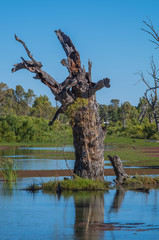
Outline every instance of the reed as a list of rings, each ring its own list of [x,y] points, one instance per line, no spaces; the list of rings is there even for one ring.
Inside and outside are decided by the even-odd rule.
[[[15,182],[18,176],[18,172],[16,164],[14,163],[12,159],[8,158],[2,158],[4,159],[0,159],[0,172],[3,178],[6,182]]]

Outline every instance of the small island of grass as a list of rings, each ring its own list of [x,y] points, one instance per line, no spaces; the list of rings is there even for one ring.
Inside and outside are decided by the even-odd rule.
[[[44,192],[55,193],[59,191],[60,193],[64,191],[107,191],[113,188],[119,187],[119,185],[118,184],[113,186],[112,182],[108,181],[104,181],[104,182],[97,180],[86,179],[75,176],[75,177],[71,179],[65,178],[64,179],[59,181],[57,180],[50,180],[49,182],[41,183],[40,185],[35,183],[27,187],[26,190],[33,192],[40,190],[43,190]],[[132,177],[129,177],[126,181],[125,179],[124,183],[120,185],[126,190],[132,190],[145,189],[158,188],[159,186],[159,177],[155,177],[141,176],[136,175]],[[60,185],[60,190],[59,188]]]

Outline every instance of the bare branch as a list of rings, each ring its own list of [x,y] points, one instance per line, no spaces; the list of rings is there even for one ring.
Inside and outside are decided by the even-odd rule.
[[[41,68],[42,66],[42,64],[41,63],[36,61],[31,54],[26,45],[25,42],[24,42],[16,36],[16,35],[15,33],[15,38],[18,42],[22,43],[22,44],[24,47],[27,53],[27,54],[31,60],[32,60],[35,65]]]
[[[154,48],[157,49],[159,48],[159,43],[154,42],[156,41],[151,40],[149,41],[157,45],[158,46]]]
[[[63,107],[61,106],[56,112],[53,118],[49,123],[49,126],[52,126],[56,119],[58,118],[59,114],[63,113],[64,111],[63,112]]]
[[[25,43],[25,42],[20,39],[15,35],[15,39],[23,45],[29,57],[32,61],[25,60],[25,59],[21,57],[21,60],[22,58],[23,62],[14,65],[14,68],[10,71],[15,72],[21,69],[26,69],[31,72],[37,74],[32,78],[36,79],[39,79],[46,85],[50,88],[53,93],[57,97],[61,90],[60,84],[56,82],[54,78],[51,77],[51,76],[41,69],[42,65],[41,62],[37,62],[33,57],[27,47]]]
[[[60,30],[56,30],[55,32],[67,56],[67,60],[69,67],[69,72],[73,74],[77,74],[80,68],[81,68],[81,64],[79,52],[77,51],[70,38],[63,32],[59,29]]]
[[[143,28],[140,29],[146,32],[153,37],[156,41],[156,42],[151,40],[151,42],[155,43],[159,48],[159,36],[154,27],[150,19],[147,17],[148,21],[150,22],[148,23],[145,21],[142,22],[148,27],[148,30],[147,30]]]
[[[145,79],[143,72],[139,72],[135,73],[137,74],[142,78],[138,81],[142,80],[146,85],[149,89],[151,89],[150,85],[148,83]]]
[[[89,77],[89,81],[92,81],[91,75],[92,63],[89,59],[88,61],[88,69]]]
[[[90,86],[89,92],[89,96],[91,96],[97,91],[103,88],[104,87],[109,88],[110,86],[110,79],[109,78],[105,78],[102,80],[100,80],[96,83],[92,83]]]
[[[147,92],[153,90],[157,88],[159,88],[159,86],[155,86],[155,87],[150,88],[145,91]]]
[[[149,19],[150,24],[149,24],[145,21],[142,22],[152,31],[150,32],[148,33],[151,34],[158,42],[159,38],[159,37],[155,29],[154,28],[154,27],[150,19],[147,17],[148,21]]]

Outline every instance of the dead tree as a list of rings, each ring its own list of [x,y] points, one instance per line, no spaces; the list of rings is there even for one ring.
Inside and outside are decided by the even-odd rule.
[[[159,84],[158,69],[157,69],[152,57],[151,64],[151,72],[149,72],[150,77],[154,80],[153,81],[152,85],[150,85],[149,81],[145,79],[144,74],[141,72],[137,73],[140,75],[140,80],[141,80],[146,84],[147,88],[147,90],[145,92],[145,97],[149,106],[149,110],[151,110],[153,114],[154,118],[156,124],[157,132],[159,132],[159,103],[158,94]]]
[[[96,83],[92,82],[91,75],[91,70],[92,64],[89,60],[88,65],[88,72],[86,72],[84,66],[82,69],[79,52],[76,49],[71,40],[65,33],[59,30],[55,32],[66,54],[67,58],[62,60],[60,63],[68,69],[69,75],[61,84],[59,83],[52,77],[44,71],[42,70],[42,66],[41,62],[37,62],[33,57],[27,47],[25,43],[15,35],[15,39],[23,45],[25,49],[30,60],[25,60],[21,56],[22,62],[14,65],[12,72],[19,71],[17,70],[25,69],[36,74],[33,78],[38,79],[43,83],[49,87],[57,100],[61,103],[61,107],[59,108],[50,124],[52,124],[57,118],[59,114],[64,112],[78,99],[86,99],[87,104],[80,106],[73,116],[73,119],[71,119],[71,125],[73,130],[73,134],[75,151],[75,161],[74,172],[82,177],[94,179],[104,179],[104,150],[103,141],[105,137],[106,129],[102,127],[100,119],[98,113],[98,106],[96,102],[96,97],[95,92],[104,87],[110,88],[110,80],[107,78],[102,79]]]
[[[122,162],[119,156],[117,155],[113,156],[113,157],[109,155],[108,156],[108,157],[113,167],[116,177],[115,183],[116,182],[118,184],[122,184],[129,176],[126,174],[124,169],[123,166]]]
[[[138,122],[139,120],[141,125],[142,123],[144,118],[148,110],[148,104],[146,99],[146,102],[143,103],[141,107],[141,111],[138,117]]]
[[[152,87],[150,87],[148,83],[141,74],[142,79],[148,87],[148,88],[146,91],[145,95],[150,107],[151,107],[155,120],[158,133],[159,131],[159,111],[158,100],[158,96],[157,91],[159,87],[159,79],[157,76],[158,70],[157,70],[152,58],[151,67],[152,71],[151,74],[152,78],[153,76],[154,82],[154,86]],[[156,45],[156,49],[159,48],[159,35],[153,25],[150,19],[147,16],[148,21],[143,21],[144,25],[145,23],[146,29],[142,27],[142,30],[149,34],[152,38],[154,40],[149,40]]]

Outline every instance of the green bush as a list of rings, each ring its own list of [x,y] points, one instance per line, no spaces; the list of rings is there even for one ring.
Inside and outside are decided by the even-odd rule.
[[[149,123],[146,119],[141,125],[136,122],[132,123],[133,122],[129,120],[128,122],[127,120],[127,124],[125,128],[122,125],[121,121],[117,121],[116,123],[110,123],[110,125],[108,125],[107,132],[107,134],[111,136],[124,137],[136,138],[141,139],[159,139],[159,135],[157,132],[155,123]]]
[[[154,123],[149,124],[151,123],[149,123],[145,125],[143,129],[143,131],[147,139],[152,139],[154,135],[156,132],[156,127]]]
[[[55,122],[53,126],[49,126],[49,121],[45,119],[33,117],[26,116],[24,116],[9,115],[4,117],[0,117],[0,142],[52,142],[56,144],[72,143],[72,131],[69,125],[67,124],[63,124],[57,121]]]

